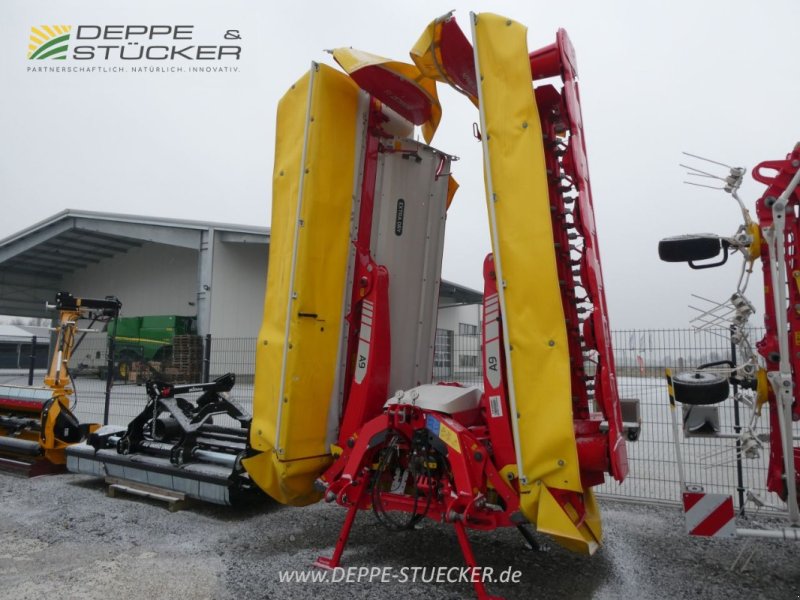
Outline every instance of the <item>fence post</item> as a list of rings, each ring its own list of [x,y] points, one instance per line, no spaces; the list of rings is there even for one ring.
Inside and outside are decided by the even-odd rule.
[[[107,351],[107,362],[106,385],[104,402],[103,425],[108,425],[110,409],[110,398],[113,385],[114,375],[115,351],[115,340],[117,325],[115,319],[113,331],[109,332]]]
[[[35,366],[36,354],[36,347],[37,337],[32,335],[31,342],[31,351],[29,359],[28,386],[32,386]]]
[[[203,366],[202,381],[205,383],[209,382],[210,378],[210,369],[211,347],[211,333],[205,335],[204,344]]]

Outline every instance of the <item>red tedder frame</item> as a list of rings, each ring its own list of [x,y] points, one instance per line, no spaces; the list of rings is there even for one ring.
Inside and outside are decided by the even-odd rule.
[[[797,189],[788,197],[785,210],[784,239],[779,241],[779,248],[783,248],[787,277],[789,281],[786,314],[788,332],[779,332],[778,319],[775,310],[774,291],[768,242],[762,237],[760,248],[764,281],[765,335],[756,345],[758,351],[765,359],[767,372],[780,371],[779,335],[788,335],[789,359],[795,391],[800,388],[800,308],[800,221],[797,213],[800,206],[800,196]],[[800,144],[783,160],[762,162],[754,168],[752,174],[755,179],[768,187],[755,205],[760,227],[764,229],[772,227],[774,223],[772,206],[788,186],[800,166]],[[780,426],[776,399],[773,389],[769,385],[770,453],[767,478],[767,490],[777,493],[785,502],[788,495]],[[795,486],[800,485],[800,446],[793,449],[796,478]],[[796,394],[792,406],[792,420],[800,420],[800,407]],[[775,171],[774,176],[769,176],[763,171]]]

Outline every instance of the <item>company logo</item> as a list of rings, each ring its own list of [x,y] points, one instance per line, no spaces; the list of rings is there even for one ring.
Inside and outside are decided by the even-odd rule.
[[[131,24],[99,25],[74,23],[70,25],[39,25],[31,27],[29,46],[25,70],[30,73],[239,73],[242,50],[240,30],[216,28],[198,32],[194,25],[149,24]],[[30,61],[44,59],[67,61],[60,63],[34,63]]]
[[[67,25],[40,25],[31,27],[28,50],[28,59],[35,60],[51,59],[56,60],[65,60],[67,57],[71,26]]]
[[[242,48],[239,44],[198,43],[195,39],[194,25],[76,25],[73,37],[75,44],[68,55],[72,26],[41,25],[31,27],[28,59],[37,59],[108,60],[145,61],[208,61],[237,60],[241,58]],[[228,41],[241,40],[238,29],[224,31],[223,40]]]
[[[396,236],[401,236],[403,232],[404,219],[405,203],[404,199],[400,198],[397,202],[396,207],[396,214],[395,227],[394,231]]]

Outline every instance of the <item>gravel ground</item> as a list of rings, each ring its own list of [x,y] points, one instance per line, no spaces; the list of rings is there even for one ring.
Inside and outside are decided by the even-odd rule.
[[[401,598],[452,599],[473,597],[469,583],[284,583],[278,579],[281,570],[309,571],[316,556],[331,553],[346,511],[323,503],[301,509],[284,507],[264,499],[244,507],[228,508],[198,504],[172,514],[161,503],[140,499],[106,497],[102,481],[71,474],[25,479],[0,474],[0,598],[27,599],[50,597],[93,599],[122,598],[243,599],[314,598]],[[552,544],[542,551],[528,551],[515,530],[470,534],[479,562],[500,572],[509,567],[522,571],[520,583],[492,584],[488,590],[509,598],[613,598],[794,599],[800,597],[800,571],[795,544],[763,540],[712,541],[685,537],[682,531],[682,517],[677,508],[633,505],[605,500],[602,505],[607,544],[593,557],[576,556]],[[404,566],[459,567],[463,565],[454,533],[448,527],[426,521],[420,530],[389,534],[367,513],[358,516],[344,559],[344,566],[400,568]],[[742,548],[753,555],[744,573],[728,570]]]

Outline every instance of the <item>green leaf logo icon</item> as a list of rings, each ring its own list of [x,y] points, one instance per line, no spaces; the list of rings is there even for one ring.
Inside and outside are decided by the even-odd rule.
[[[29,39],[28,54],[28,58],[40,60],[48,58],[58,60],[66,60],[71,26],[63,25],[42,25],[31,27],[31,33]]]

